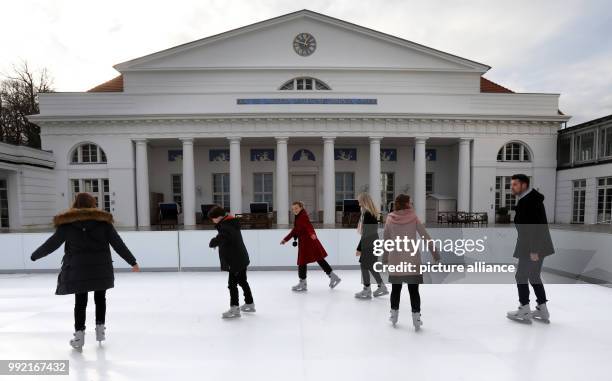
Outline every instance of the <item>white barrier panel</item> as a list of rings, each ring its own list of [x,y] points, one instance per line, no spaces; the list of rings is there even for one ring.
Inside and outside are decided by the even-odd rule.
[[[119,233],[135,256],[143,269],[163,269],[176,270],[180,268],[219,268],[218,251],[208,248],[209,240],[217,233],[213,230],[194,230],[190,231],[128,231]],[[556,253],[545,261],[546,267],[572,274],[580,274],[596,279],[612,282],[612,254],[609,249],[612,245],[612,234],[553,229],[551,231]],[[63,246],[54,253],[36,262],[30,262],[30,254],[52,234],[50,233],[0,233],[0,271],[54,270],[59,268],[63,254]],[[290,240],[286,245],[280,245],[281,239],[288,233],[288,229],[271,229],[267,230],[244,230],[243,235],[251,260],[251,267],[297,266],[297,248],[293,247]],[[512,255],[516,238],[516,230],[511,226],[505,227],[451,229],[433,228],[429,230],[433,238],[440,237],[470,238],[475,239],[487,236],[487,262],[508,263],[514,262]],[[332,266],[345,265],[358,265],[358,259],[355,255],[359,237],[355,229],[319,229],[316,233],[329,254],[328,261]],[[114,266],[118,268],[126,268],[130,267],[113,251]],[[479,259],[474,254],[469,259]]]

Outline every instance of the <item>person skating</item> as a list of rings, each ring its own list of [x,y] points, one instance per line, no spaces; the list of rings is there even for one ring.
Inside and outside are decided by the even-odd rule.
[[[307,264],[317,262],[330,279],[329,287],[334,289],[342,279],[336,275],[331,267],[325,259],[328,255],[321,243],[318,239],[302,202],[297,201],[292,203],[292,211],[295,215],[294,226],[287,236],[279,243],[283,245],[292,238],[297,239],[298,247],[298,257],[297,261],[299,281],[297,285],[293,286],[292,290],[298,292],[303,292],[307,291]]]
[[[217,236],[211,239],[209,247],[213,248],[218,247],[221,270],[229,272],[228,279],[228,287],[230,295],[230,309],[222,314],[222,318],[236,318],[241,316],[241,311],[246,312],[256,312],[251,289],[247,279],[247,269],[250,262],[248,253],[242,237],[239,220],[219,206],[214,206],[208,213],[208,218],[213,221],[218,232]],[[239,307],[239,294],[238,285],[242,288],[244,296],[245,304]]]
[[[378,257],[374,255],[374,241],[379,239],[378,230],[378,220],[379,212],[372,199],[368,193],[362,193],[358,195],[358,201],[361,208],[361,215],[358,227],[358,231],[360,235],[360,240],[356,250],[356,255],[359,256],[359,260],[362,278],[363,289],[354,296],[359,299],[370,299],[373,297],[378,297],[389,293],[380,273],[374,270],[374,264],[378,261]],[[376,290],[372,293],[370,282],[370,274],[373,276],[378,286]]]
[[[53,235],[31,254],[31,260],[35,261],[48,255],[56,250],[65,242],[64,254],[61,269],[57,281],[56,295],[75,294],[74,319],[74,337],[70,341],[70,345],[76,349],[81,349],[85,341],[85,327],[88,292],[94,291],[96,326],[96,340],[100,342],[105,341],[106,290],[114,287],[114,272],[111,253],[109,245],[131,266],[134,273],[140,271],[137,261],[120,237],[114,227],[112,214],[96,208],[96,199],[86,193],[78,193],[71,209],[55,216],[53,222],[56,229]]]
[[[554,249],[548,226],[545,208],[543,202],[544,196],[536,190],[530,188],[530,178],[523,174],[516,174],[511,177],[511,190],[513,195],[517,196],[518,200],[516,204],[514,222],[518,233],[517,240],[513,256],[519,260],[515,275],[520,303],[518,309],[507,313],[507,318],[529,324],[532,318],[549,323],[550,316],[547,306],[546,294],[541,277],[541,272],[544,258],[554,253]],[[532,286],[536,297],[536,310],[530,311],[530,297],[529,282]]]
[[[419,251],[397,251],[393,249],[384,253],[384,261],[393,266],[407,265],[412,264],[415,270],[389,273],[389,281],[392,285],[390,300],[391,308],[389,321],[395,326],[398,321],[401,290],[403,283],[407,283],[411,304],[414,329],[419,330],[422,324],[421,317],[421,301],[419,291],[419,284],[423,282],[423,277],[420,271],[421,260]],[[404,239],[405,236],[410,240],[424,239],[429,241],[429,248],[435,261],[439,261],[439,256],[426,229],[420,221],[410,203],[410,196],[401,193],[394,199],[394,210],[387,215],[382,239],[389,240]]]

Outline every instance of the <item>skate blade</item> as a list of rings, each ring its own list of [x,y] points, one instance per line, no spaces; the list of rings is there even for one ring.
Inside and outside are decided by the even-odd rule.
[[[538,317],[532,317],[532,319],[541,323],[546,324],[550,324],[550,320],[548,319],[546,319]]]
[[[333,289],[341,282],[341,279],[338,279],[338,280],[334,282],[329,285],[330,288]]]
[[[515,321],[524,324],[528,324],[526,325],[532,324],[532,320],[528,318],[519,318],[508,316],[507,317],[507,318],[513,321]]]

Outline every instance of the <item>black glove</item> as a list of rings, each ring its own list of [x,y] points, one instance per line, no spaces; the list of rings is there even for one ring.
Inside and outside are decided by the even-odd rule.
[[[212,238],[209,243],[209,247],[211,248],[215,248],[217,246],[217,242],[216,238]]]

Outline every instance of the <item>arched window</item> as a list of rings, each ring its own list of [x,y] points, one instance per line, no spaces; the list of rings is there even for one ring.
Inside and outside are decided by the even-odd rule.
[[[297,77],[299,78],[294,78],[284,83],[278,90],[332,90],[329,86],[320,80],[310,77]]]
[[[70,164],[100,164],[107,163],[107,158],[105,153],[98,145],[91,143],[83,143],[76,147],[73,151],[70,157]]]
[[[518,142],[509,142],[499,149],[497,156],[497,161],[506,162],[531,162],[531,154],[528,148],[524,143]]]

